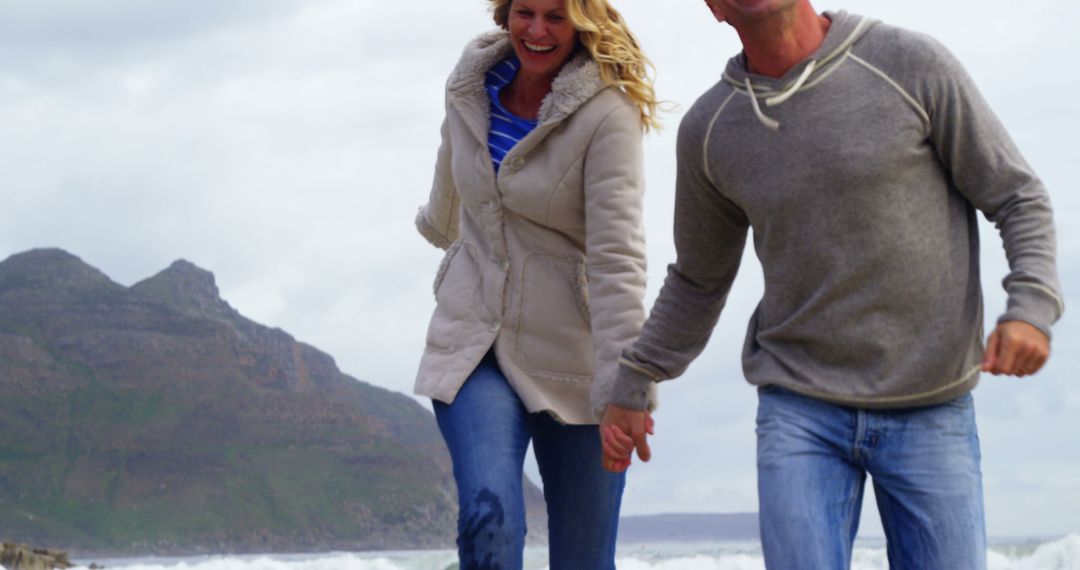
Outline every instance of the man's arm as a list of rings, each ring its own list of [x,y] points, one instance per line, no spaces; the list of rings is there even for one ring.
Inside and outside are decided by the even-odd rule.
[[[1010,270],[1002,283],[1008,295],[1007,308],[989,339],[982,370],[993,373],[1022,376],[1036,372],[1049,356],[1050,327],[1063,313],[1064,307],[1056,265],[1056,241],[1052,211],[1048,193],[958,61],[942,46],[931,43],[930,71],[924,75],[919,90],[930,119],[930,136],[939,158],[949,171],[956,188],[993,222],[1000,232]]]
[[[708,175],[703,159],[706,121],[701,120],[701,114],[691,112],[680,126],[677,149],[677,173],[674,229],[677,261],[669,267],[667,278],[637,341],[624,352],[611,389],[594,395],[593,408],[604,411],[601,427],[601,437],[605,444],[605,467],[620,471],[628,465],[629,455],[625,454],[626,464],[616,462],[621,449],[614,437],[604,437],[607,426],[615,425],[631,438],[640,458],[647,460],[649,453],[646,435],[652,432],[651,419],[647,411],[649,388],[655,382],[677,377],[704,348],[725,303],[741,259],[749,223],[742,209],[722,195]]]

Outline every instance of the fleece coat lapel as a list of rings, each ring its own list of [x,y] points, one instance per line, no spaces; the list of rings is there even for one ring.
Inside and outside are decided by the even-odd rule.
[[[480,35],[467,46],[459,63],[448,80],[447,89],[450,104],[456,108],[470,131],[477,140],[486,144],[490,127],[490,102],[485,86],[485,73],[513,52],[508,33],[499,29]],[[543,100],[538,118],[539,127],[516,145],[514,151],[519,154],[526,153],[545,137],[547,133],[586,102],[606,87],[599,71],[599,66],[585,53],[579,52],[566,63],[552,84],[552,90]]]

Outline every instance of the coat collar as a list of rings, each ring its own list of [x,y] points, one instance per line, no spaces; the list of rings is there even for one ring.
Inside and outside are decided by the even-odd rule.
[[[496,29],[480,35],[467,45],[459,62],[447,82],[447,92],[451,101],[459,104],[482,116],[487,116],[489,101],[484,85],[485,75],[489,69],[513,52],[506,30]],[[540,124],[561,121],[606,87],[599,73],[599,67],[585,50],[581,50],[565,64],[553,83],[551,92],[543,99],[538,119]]]

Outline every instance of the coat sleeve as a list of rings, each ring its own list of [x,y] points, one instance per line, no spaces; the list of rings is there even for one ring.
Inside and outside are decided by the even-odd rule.
[[[416,226],[421,235],[435,246],[445,250],[459,237],[459,197],[455,187],[450,166],[452,153],[449,131],[449,118],[443,120],[441,131],[441,141],[436,160],[434,178],[428,202],[418,210],[415,220]]]
[[[594,351],[594,381],[592,387],[592,402],[603,401],[610,390],[618,367],[619,354],[637,338],[644,318],[643,299],[646,287],[646,264],[642,209],[644,186],[642,147],[642,128],[637,107],[623,99],[623,104],[603,118],[586,151],[583,172],[585,210],[587,273],[591,327]],[[596,413],[603,411],[594,407]]]
[[[1056,237],[1049,195],[1041,181],[1026,161],[961,64],[940,44],[925,37],[924,54],[927,64],[918,87],[919,96],[929,116],[931,141],[941,161],[949,171],[956,188],[997,227],[1001,235],[1010,270],[1002,283],[1008,295],[1007,309],[997,321],[1019,320],[1028,322],[1050,336],[1050,327],[1064,312],[1064,303],[1056,265]]]

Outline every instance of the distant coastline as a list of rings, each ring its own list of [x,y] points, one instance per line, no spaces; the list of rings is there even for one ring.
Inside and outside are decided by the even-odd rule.
[[[714,513],[671,513],[651,515],[625,516],[620,519],[619,542],[623,544],[632,544],[658,542],[730,542],[759,541],[758,513],[732,513],[728,514]]]

